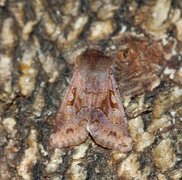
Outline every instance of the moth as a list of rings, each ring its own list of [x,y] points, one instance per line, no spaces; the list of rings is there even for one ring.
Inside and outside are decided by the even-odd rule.
[[[113,74],[113,60],[102,52],[98,50],[94,49],[89,49],[84,52],[77,58],[73,75],[72,79],[66,94],[61,105],[57,115],[54,130],[50,138],[51,146],[61,148],[73,146],[78,145],[86,140],[89,135],[90,134],[94,141],[99,145],[103,147],[108,149],[119,150],[123,152],[129,152],[132,148],[132,140],[129,133],[127,121],[119,92]]]

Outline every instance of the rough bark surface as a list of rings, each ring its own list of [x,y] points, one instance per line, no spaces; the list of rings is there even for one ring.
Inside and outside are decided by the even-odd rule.
[[[180,180],[182,176],[182,44],[182,2],[175,0],[155,0],[151,1],[139,0],[62,0],[20,0],[16,1],[10,0],[0,0],[0,176],[0,180],[39,179],[49,179],[54,180],[63,179],[80,180],[84,179],[95,180],[115,180],[119,179],[136,180],[140,179],[144,180],[165,179]],[[87,48],[97,48],[113,58],[116,62],[114,74],[118,83],[122,101],[126,112],[131,135],[134,145],[132,151],[125,153],[105,149],[94,143],[90,136],[85,142],[77,146],[63,149],[53,148],[49,145],[49,140],[55,121],[56,114],[62,101],[71,78],[76,57]]]

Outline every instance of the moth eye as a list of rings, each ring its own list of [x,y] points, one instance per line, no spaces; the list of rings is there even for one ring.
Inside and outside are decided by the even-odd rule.
[[[129,49],[125,49],[123,53],[124,58],[127,58],[130,54],[131,53]]]
[[[123,60],[127,58],[129,56],[130,56],[131,53],[129,49],[127,47],[126,49],[122,49],[117,53],[117,57],[119,60]]]

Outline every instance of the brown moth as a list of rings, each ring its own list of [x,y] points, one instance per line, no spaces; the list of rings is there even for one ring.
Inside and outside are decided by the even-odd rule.
[[[89,134],[90,134],[96,143],[105,148],[126,152],[132,150],[132,140],[130,136],[124,110],[122,105],[120,96],[119,92],[117,88],[116,82],[112,73],[112,66],[113,62],[111,58],[105,55],[100,51],[92,49],[87,50],[78,57],[76,62],[75,69],[70,85],[57,115],[56,122],[53,134],[51,136],[50,142],[53,147],[60,147],[58,148],[68,147],[80,144],[86,140]]]

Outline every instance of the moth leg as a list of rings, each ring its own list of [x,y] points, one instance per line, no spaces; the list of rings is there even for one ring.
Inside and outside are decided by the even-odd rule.
[[[59,126],[51,136],[50,138],[50,142],[51,146],[61,148],[78,145],[86,140],[88,136],[88,133],[86,129],[86,125],[88,122],[88,109],[86,108],[82,108],[76,115],[77,116],[73,117],[75,119],[67,120],[62,121],[61,118],[57,123],[61,122],[60,123],[62,124],[57,126]],[[59,116],[60,118],[62,117],[60,116]]]
[[[110,112],[109,118],[112,118],[112,120],[107,117],[102,111],[102,110],[98,108],[94,108],[91,113],[91,121],[88,123],[87,128],[96,143],[106,148],[110,149],[119,150],[123,152],[126,152],[131,150],[132,148],[132,140],[130,136],[128,131],[127,124],[125,123],[121,123],[124,122],[120,119],[122,116],[120,115],[120,111],[118,110],[117,109]],[[122,122],[118,124],[117,123],[113,123],[111,122]]]

